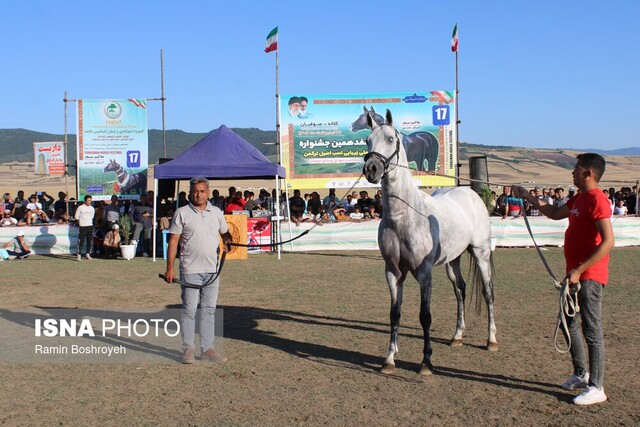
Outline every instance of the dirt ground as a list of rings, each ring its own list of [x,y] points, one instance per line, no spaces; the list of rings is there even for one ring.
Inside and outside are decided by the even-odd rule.
[[[567,392],[557,386],[571,374],[570,358],[553,350],[552,334],[557,312],[557,293],[532,249],[498,249],[494,254],[496,266],[496,313],[500,350],[492,354],[483,348],[487,340],[485,310],[480,317],[469,306],[464,347],[449,347],[455,321],[453,290],[441,267],[435,271],[432,336],[435,376],[418,376],[423,336],[418,319],[418,288],[413,279],[407,281],[396,372],[387,376],[378,372],[388,343],[388,292],[383,277],[383,264],[378,252],[284,253],[281,260],[270,254],[250,255],[248,261],[228,261],[224,268],[218,306],[224,310],[224,348],[228,363],[183,365],[176,361],[143,364],[31,363],[0,362],[0,424],[15,425],[450,425],[638,425],[640,418],[639,360],[640,342],[635,324],[638,312],[639,248],[623,248],[612,251],[612,284],[605,289],[604,310],[606,353],[606,391],[610,401],[584,409],[569,402],[576,392]],[[157,279],[165,264],[148,259],[75,261],[67,257],[32,256],[27,260],[0,263],[2,273],[0,313],[15,312],[36,306],[93,309],[161,309],[179,303],[179,288]],[[544,251],[554,271],[562,271],[562,250],[555,248]]]

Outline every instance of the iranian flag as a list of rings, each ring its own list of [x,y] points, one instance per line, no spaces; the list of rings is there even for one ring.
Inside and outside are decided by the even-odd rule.
[[[268,53],[272,51],[276,51],[278,47],[278,27],[275,27],[269,34],[266,39],[266,43],[265,52]]]
[[[451,42],[451,48],[452,52],[457,52],[458,48],[458,44],[459,42],[458,37],[458,33],[457,24],[456,24],[453,30],[453,32]]]

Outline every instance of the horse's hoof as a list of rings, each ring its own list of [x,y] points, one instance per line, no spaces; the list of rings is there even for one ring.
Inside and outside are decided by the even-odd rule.
[[[491,352],[495,352],[498,351],[498,343],[496,342],[488,342],[487,345],[487,350]]]
[[[386,374],[390,374],[394,372],[395,366],[394,364],[386,363],[384,363],[381,368],[380,371],[381,373]]]
[[[451,347],[459,347],[463,346],[463,340],[461,339],[452,339],[451,343]]]
[[[421,370],[420,368],[419,374],[423,376],[429,376],[433,374],[433,366],[429,363],[422,363],[421,366]]]

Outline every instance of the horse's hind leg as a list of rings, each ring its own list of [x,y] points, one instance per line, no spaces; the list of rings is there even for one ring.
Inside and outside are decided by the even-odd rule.
[[[385,273],[391,297],[390,318],[391,331],[388,352],[387,356],[381,368],[381,372],[387,374],[392,373],[395,367],[394,358],[398,351],[398,333],[401,315],[401,310],[403,295],[403,283],[406,277],[406,272],[396,276],[395,269],[387,267]]]
[[[494,314],[494,297],[493,274],[492,255],[489,244],[482,248],[478,247],[471,247],[471,253],[476,263],[477,269],[474,275],[474,286],[478,286],[480,281],[483,283],[482,292],[487,305],[488,317],[488,334],[487,349],[490,351],[498,351],[498,345],[496,335],[496,330]]]
[[[465,327],[465,296],[466,284],[463,277],[461,269],[461,257],[459,257],[449,263],[445,264],[445,268],[448,278],[452,282],[457,302],[457,314],[456,329],[453,337],[451,341],[451,347],[457,347],[462,346],[463,342],[462,338]]]

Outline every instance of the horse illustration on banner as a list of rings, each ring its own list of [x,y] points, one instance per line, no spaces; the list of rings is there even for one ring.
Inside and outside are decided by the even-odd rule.
[[[145,174],[141,172],[131,174],[124,170],[122,166],[113,159],[112,158],[104,169],[104,172],[115,172],[117,181],[114,185],[114,190],[121,194],[129,194],[133,193],[142,194],[147,190],[147,178]]]
[[[409,134],[401,133],[402,139],[408,162],[415,162],[419,171],[436,171],[439,149],[439,144],[437,138],[429,132],[423,131],[420,131]],[[363,106],[363,113],[351,124],[350,129],[353,133],[364,129],[368,129],[367,120],[367,116],[371,115],[372,119],[380,126],[385,124],[385,119],[380,115],[376,113],[372,105],[370,110]]]

